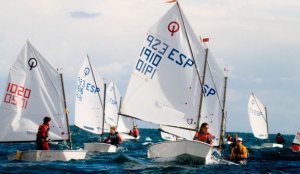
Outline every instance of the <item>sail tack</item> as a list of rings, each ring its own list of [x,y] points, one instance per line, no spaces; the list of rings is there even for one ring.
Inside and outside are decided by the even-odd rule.
[[[104,84],[101,77],[98,74],[93,66],[90,62],[88,56],[83,62],[79,71],[77,78],[76,98],[75,101],[75,125],[80,128],[95,134],[102,134],[103,109],[104,103]]]
[[[263,139],[268,139],[268,128],[266,115],[266,111],[265,107],[258,99],[252,92],[248,103],[248,112],[250,123],[253,133],[256,138]]]
[[[154,26],[149,29],[133,70],[126,94],[121,110],[121,114],[132,116],[147,121],[155,123],[193,129],[196,129],[201,90],[198,74],[191,52],[185,32],[191,37],[190,41],[197,64],[203,64],[205,57],[205,50],[195,35],[183,14],[183,18],[186,27],[185,31],[179,12],[178,6],[174,5]]]
[[[32,46],[30,42],[27,41],[27,43],[19,54],[17,59],[10,69],[8,79],[0,109],[0,142],[14,142],[35,141],[39,125],[43,123],[43,118],[46,116],[52,118],[50,135],[50,139],[55,140],[64,140],[68,139],[68,128],[65,110],[61,77],[59,72]]]

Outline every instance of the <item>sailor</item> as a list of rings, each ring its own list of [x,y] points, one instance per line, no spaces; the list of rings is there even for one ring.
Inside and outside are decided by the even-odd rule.
[[[276,142],[279,144],[285,144],[285,140],[281,135],[279,132],[276,137]]]
[[[130,135],[134,136],[136,139],[139,135],[139,130],[137,129],[137,125],[135,125],[134,124],[133,129],[134,130],[130,131]]]
[[[230,159],[231,160],[242,165],[246,165],[247,164],[248,152],[247,148],[242,144],[243,139],[239,137],[236,140],[235,146],[232,149]]]
[[[118,146],[122,144],[122,139],[120,135],[119,135],[117,131],[116,133],[116,128],[115,126],[111,126],[110,129],[110,133],[106,139],[105,139],[104,143],[107,143],[110,139],[110,144],[115,145],[118,147]]]
[[[230,145],[234,147],[236,144],[236,139],[238,138],[238,134],[234,134],[234,136],[232,140],[232,143]]]
[[[49,140],[48,135],[49,137],[49,132],[50,128],[49,126],[51,123],[51,118],[49,117],[44,117],[43,122],[44,123],[40,125],[38,129],[38,131],[36,135],[36,138],[37,150],[49,150],[48,142]]]
[[[227,134],[227,141],[232,141],[233,138],[232,138],[230,134]]]
[[[212,134],[208,132],[209,128],[209,125],[206,123],[202,123],[200,127],[200,131],[199,132],[197,131],[194,137],[194,141],[195,140],[201,141],[207,143],[211,145],[213,144],[213,138]]]

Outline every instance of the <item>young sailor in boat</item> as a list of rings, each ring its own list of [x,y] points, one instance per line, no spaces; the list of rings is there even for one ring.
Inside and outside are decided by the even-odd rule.
[[[136,139],[139,135],[139,130],[138,130],[136,125],[134,125],[133,128],[132,132],[131,129],[129,134],[135,137]]]
[[[40,125],[38,129],[38,134],[37,132],[36,138],[37,150],[49,150],[48,142],[49,140],[48,136],[49,134],[50,127],[49,127],[51,123],[51,118],[47,117],[44,117],[43,122],[44,123]]]
[[[281,135],[279,132],[276,137],[276,142],[279,144],[285,144],[285,140]]]
[[[207,143],[211,145],[213,144],[213,138],[212,134],[208,132],[209,128],[209,125],[206,123],[202,123],[200,127],[200,131],[195,133],[194,140],[196,140],[201,141]]]
[[[233,162],[238,163],[242,165],[246,165],[247,164],[248,152],[247,148],[242,144],[242,138],[238,137],[236,140],[235,146],[232,148],[231,153],[230,160],[235,161]]]
[[[236,145],[236,141],[238,137],[238,134],[234,134],[234,136],[232,140],[232,143],[230,145],[234,147]]]
[[[227,141],[232,141],[233,138],[232,138],[230,134],[227,134]]]
[[[115,126],[111,126],[110,128],[110,132],[109,136],[105,139],[104,143],[107,143],[110,139],[110,144],[118,146],[122,144],[122,139],[120,135],[119,135],[117,131],[116,133],[116,128]]]

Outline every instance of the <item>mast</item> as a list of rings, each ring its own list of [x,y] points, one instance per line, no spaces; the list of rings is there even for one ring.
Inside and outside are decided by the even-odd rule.
[[[223,127],[225,123],[225,118],[224,120],[225,116],[225,111],[226,113],[225,109],[226,97],[227,83],[227,79],[229,78],[225,77],[224,86],[224,91],[223,100],[222,115],[221,129],[220,134],[220,139],[219,146],[221,147],[222,142],[223,144],[223,138],[225,137],[222,137],[224,131],[225,132],[224,128],[223,130]]]
[[[195,68],[198,76],[198,79],[201,85],[201,92],[202,94],[200,98],[202,98],[204,92],[203,87],[201,81],[202,83],[200,76],[197,65],[196,64],[196,63],[193,52],[191,46],[189,39],[189,37],[187,33],[186,27],[184,22],[182,14],[178,1],[177,0],[176,4],[178,8],[182,23],[183,23],[184,30],[185,32],[185,36],[186,36],[189,47],[189,48],[191,55],[192,60],[193,58]],[[199,125],[199,123],[201,115],[201,108],[202,102],[200,102],[198,117],[197,121],[197,125],[196,130],[198,129]],[[207,52],[208,50],[206,49],[205,68],[206,67],[207,57]],[[202,76],[205,77],[205,76],[206,75]],[[202,100],[203,99],[199,100],[202,101]]]
[[[263,108],[265,108],[266,114],[266,118],[267,128],[268,140],[269,142],[269,134],[268,123],[267,110],[266,106]]]
[[[72,150],[72,145],[71,134],[70,130],[69,121],[67,107],[65,93],[64,86],[63,77],[62,73],[60,73],[62,88],[63,93],[64,105],[66,117],[68,131],[68,135],[69,145],[70,150]]]
[[[205,94],[203,90],[203,86],[205,81],[206,70],[207,66],[208,52],[208,48],[206,48],[205,60],[203,73],[203,77],[201,85],[202,91],[200,98],[200,104],[199,108],[197,121],[197,125],[196,129],[198,129],[200,125],[200,121],[202,108],[203,100]]]
[[[105,104],[106,88],[106,84],[104,84],[104,99],[103,104],[101,98],[101,97],[99,92],[97,92],[100,102],[100,103],[102,107],[103,112],[103,116],[102,131],[101,139],[103,142],[104,127],[105,111]],[[95,83],[96,87],[98,87],[97,82],[94,75],[93,68],[92,68],[89,56],[87,55],[88,60],[92,75],[93,79]]]
[[[103,112],[102,127],[101,141],[104,141],[104,131],[105,117],[105,107],[106,93],[106,85],[104,82],[104,97]]]
[[[95,83],[96,87],[98,87],[97,82],[94,75],[93,69],[91,65],[89,56],[87,55],[88,60],[89,64],[89,65],[91,69],[92,76]],[[98,93],[98,97],[99,97],[100,103],[103,109],[104,109],[100,94],[99,93],[100,92],[96,92]],[[104,94],[105,96],[105,93]]]
[[[120,101],[118,114],[117,123],[117,128],[118,126],[120,115],[119,115],[121,107],[122,101],[122,97],[120,97]]]

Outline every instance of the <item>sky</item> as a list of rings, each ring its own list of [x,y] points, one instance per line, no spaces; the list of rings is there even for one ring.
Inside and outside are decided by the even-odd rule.
[[[227,115],[227,131],[252,132],[247,114],[247,105],[251,91],[267,106],[270,133],[295,134],[300,124],[300,67],[300,1],[296,0],[196,0],[179,0],[180,4],[195,33],[200,36],[210,38],[208,46],[216,58],[220,66],[229,69],[228,76],[228,90],[226,103]],[[137,56],[149,28],[164,15],[173,4],[164,3],[164,0],[63,0],[8,0],[0,0],[0,65],[0,98],[3,98],[4,90],[7,80],[8,71],[28,39],[54,67],[61,68],[64,75],[65,85],[71,123],[73,122],[76,81],[77,73],[84,58],[88,54],[93,64],[108,84],[111,79],[115,81],[123,97],[126,91],[132,69]]]

